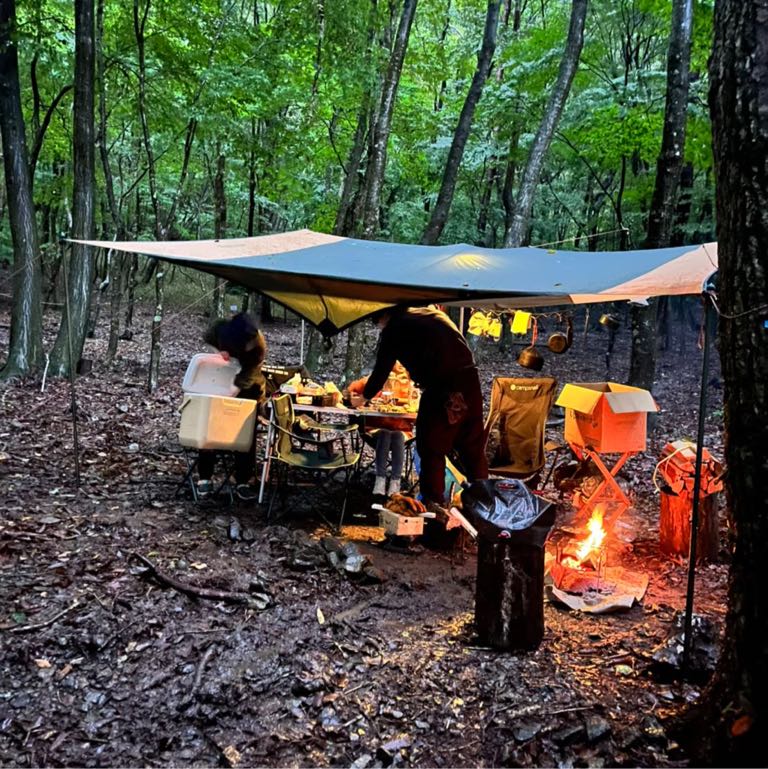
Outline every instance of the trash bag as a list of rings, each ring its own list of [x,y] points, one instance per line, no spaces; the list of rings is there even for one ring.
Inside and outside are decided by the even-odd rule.
[[[554,522],[555,508],[551,502],[533,494],[522,481],[515,479],[476,480],[463,490],[461,497],[463,513],[478,531],[478,535],[486,539],[511,538],[521,544],[528,544],[538,547],[542,547]]]

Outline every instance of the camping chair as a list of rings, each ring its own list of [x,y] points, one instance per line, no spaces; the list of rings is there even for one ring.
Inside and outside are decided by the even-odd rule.
[[[556,380],[548,377],[534,378],[495,377],[492,382],[491,405],[485,426],[486,438],[486,450],[489,461],[489,472],[494,475],[522,479],[534,487],[538,484],[538,477],[546,462],[545,447],[545,427],[557,385]]]
[[[335,436],[325,440],[319,440],[308,436],[306,432],[298,435],[295,431],[296,420],[290,395],[283,395],[271,399],[270,431],[273,443],[268,447],[269,461],[274,461],[276,465],[272,480],[273,486],[267,514],[270,518],[276,496],[280,492],[284,500],[287,495],[289,474],[307,476],[314,487],[322,489],[324,484],[320,483],[324,475],[327,482],[340,472],[344,472],[343,498],[339,522],[335,528],[341,529],[346,508],[350,475],[359,458],[359,452],[349,447],[344,439],[352,432],[346,429],[341,432],[334,431]]]

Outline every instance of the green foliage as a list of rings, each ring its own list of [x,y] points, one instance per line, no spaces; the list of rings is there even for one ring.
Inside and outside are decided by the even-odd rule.
[[[153,1],[147,13],[148,127],[156,160],[160,205],[164,216],[178,200],[172,238],[211,237],[214,218],[213,182],[218,148],[226,157],[227,236],[243,236],[248,229],[249,177],[254,175],[255,232],[304,227],[331,231],[359,112],[366,99],[376,100],[401,4],[355,0],[236,3],[232,0],[197,0],[192,5],[175,0]],[[670,12],[669,0],[592,0],[581,65],[549,156],[534,210],[532,243],[568,239],[590,230],[615,230],[617,202],[635,243],[642,241],[661,139]],[[418,241],[438,189],[452,135],[476,65],[487,4],[486,0],[420,0],[398,93],[389,146],[381,238]],[[518,28],[502,23],[493,71],[474,119],[444,240],[498,243],[503,231],[502,185],[509,160],[516,165],[517,179],[557,72],[568,25],[570,2],[526,3]],[[131,3],[106,3],[102,47],[106,65],[107,147],[120,212],[132,237],[151,237],[154,227],[138,109],[138,58]],[[74,55],[72,3],[61,0],[18,0],[22,93],[30,147],[45,111],[60,90],[71,83]],[[706,61],[710,47],[713,0],[697,0],[686,160],[695,168],[691,218],[684,228],[686,236],[711,231],[712,158],[708,112]],[[40,212],[55,218],[54,231],[64,231],[71,192],[71,91],[58,106],[46,133],[35,175],[35,199]],[[191,119],[197,120],[186,181],[180,184],[186,132]],[[99,210],[99,232],[111,238],[116,226],[105,203]],[[34,59],[40,103],[35,108],[30,67]],[[480,234],[476,227],[486,198],[487,230]],[[103,192],[106,178],[98,160],[98,186]],[[7,228],[0,231],[0,247],[6,252]]]

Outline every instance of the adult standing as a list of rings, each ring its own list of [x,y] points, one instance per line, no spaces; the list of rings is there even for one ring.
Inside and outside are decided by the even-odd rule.
[[[406,308],[396,307],[381,312],[374,317],[381,330],[375,365],[361,396],[366,400],[373,398],[382,388],[396,361],[400,361],[422,392],[416,423],[416,446],[421,460],[420,489],[427,508],[442,508],[445,504],[445,478],[446,456],[455,450],[469,481],[488,478],[483,417],[483,402],[478,373],[473,356],[463,336],[445,313],[432,307]]]

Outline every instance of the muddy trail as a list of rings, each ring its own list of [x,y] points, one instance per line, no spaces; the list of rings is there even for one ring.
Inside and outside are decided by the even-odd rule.
[[[625,516],[625,535],[611,552],[617,563],[650,576],[644,600],[625,613],[596,616],[545,604],[545,640],[533,654],[500,654],[477,646],[473,625],[475,557],[471,545],[455,553],[398,554],[380,548],[381,530],[358,517],[342,532],[376,567],[373,578],[339,573],[328,561],[319,497],[295,494],[279,519],[267,522],[258,504],[213,499],[196,505],[177,490],[186,464],[176,440],[181,379],[191,354],[200,351],[204,317],[181,313],[166,320],[161,388],[145,393],[148,334],[121,343],[119,359],[111,370],[103,364],[105,329],[87,342],[85,356],[95,361],[92,372],[77,379],[81,487],[74,486],[69,384],[55,380],[5,384],[0,396],[0,764],[26,766],[485,766],[686,766],[686,754],[670,735],[670,721],[699,696],[707,675],[683,682],[658,666],[652,654],[669,636],[685,600],[686,564],[658,553],[658,498],[650,477],[666,441],[694,436],[701,360],[692,329],[662,357],[657,397],[662,410],[646,453],[632,459],[619,476],[635,505]],[[548,354],[544,372],[563,382],[605,380],[606,334],[579,330],[573,349],[559,358]],[[723,523],[720,560],[698,568],[696,609],[719,633],[724,619],[727,564]],[[299,326],[278,322],[265,327],[272,364],[298,362]],[[512,356],[481,340],[477,354],[486,387],[494,374],[522,375]],[[721,396],[714,362],[706,446],[722,457]],[[621,329],[612,358],[610,379],[625,381],[629,332]],[[350,495],[350,513],[364,516],[370,505],[370,489],[363,486]],[[338,380],[344,345],[338,344],[321,377]],[[565,502],[559,506],[557,530],[571,519]],[[48,343],[55,332],[56,317],[46,318]],[[8,308],[0,318],[0,335],[7,336]],[[149,329],[147,311],[139,315],[138,327]],[[370,356],[376,340],[370,328]]]

